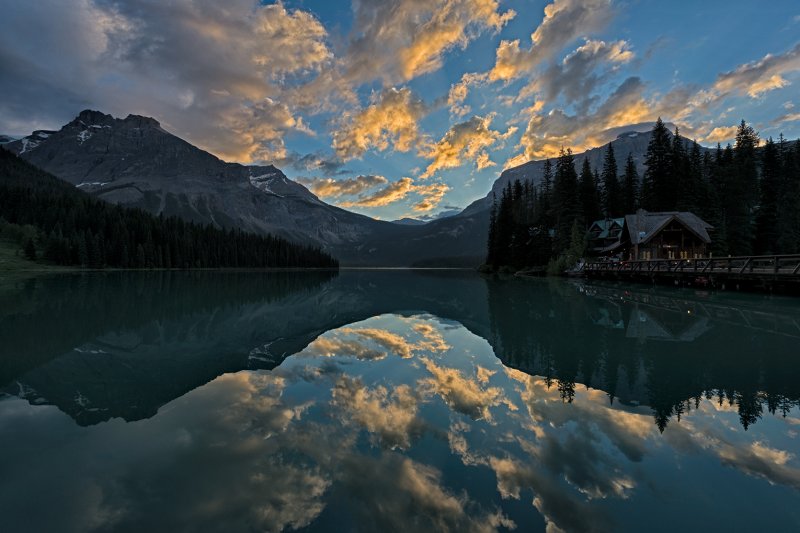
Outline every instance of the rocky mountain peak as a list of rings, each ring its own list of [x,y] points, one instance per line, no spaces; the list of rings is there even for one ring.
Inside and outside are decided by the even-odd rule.
[[[99,111],[89,109],[85,109],[79,113],[77,117],[67,125],[67,127],[72,126],[110,125],[114,122],[114,118],[110,115],[105,114]]]
[[[137,128],[160,128],[160,123],[155,118],[138,115],[130,114],[122,122],[127,126]]]

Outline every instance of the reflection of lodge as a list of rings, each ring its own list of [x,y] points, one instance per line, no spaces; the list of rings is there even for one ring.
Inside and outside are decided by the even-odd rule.
[[[681,320],[682,316],[678,315],[678,320],[674,320],[675,317],[670,315],[659,317],[653,312],[637,306],[632,310],[626,333],[627,338],[662,340],[666,341],[693,342],[710,328],[708,318],[700,317],[694,320]]]

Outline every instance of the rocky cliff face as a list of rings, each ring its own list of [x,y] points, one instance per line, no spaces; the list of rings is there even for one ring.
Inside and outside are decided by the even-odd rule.
[[[219,227],[234,227],[253,232],[278,234],[294,240],[311,243],[333,251],[341,251],[355,246],[384,223],[331,206],[321,201],[303,186],[290,180],[275,166],[247,166],[225,162],[164,130],[155,119],[133,115],[120,119],[88,109],[58,131],[40,131],[5,146],[33,164],[106,201],[169,216],[173,215],[195,222],[212,224]]]

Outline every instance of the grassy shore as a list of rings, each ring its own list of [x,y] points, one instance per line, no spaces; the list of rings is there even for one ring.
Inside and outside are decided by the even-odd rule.
[[[15,243],[4,239],[0,239],[0,272],[40,271],[43,272],[55,272],[73,270],[67,267],[56,266],[28,260],[24,255],[20,247]]]

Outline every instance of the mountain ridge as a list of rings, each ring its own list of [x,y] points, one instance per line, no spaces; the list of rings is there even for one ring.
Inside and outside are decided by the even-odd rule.
[[[28,136],[3,145],[40,168],[105,201],[143,209],[156,215],[177,216],[189,221],[259,233],[268,233],[315,246],[335,255],[346,266],[449,266],[474,267],[482,262],[485,250],[492,194],[498,194],[506,184],[516,179],[540,182],[544,160],[535,160],[503,171],[485,197],[477,200],[457,214],[428,221],[381,221],[328,204],[273,165],[248,165],[226,162],[167,131],[154,118],[132,114],[122,119],[89,108],[58,130],[37,130]],[[619,165],[631,152],[642,173],[649,132],[631,130],[622,132],[613,142]],[[594,169],[599,167],[608,144],[575,155],[576,166],[588,157]]]

